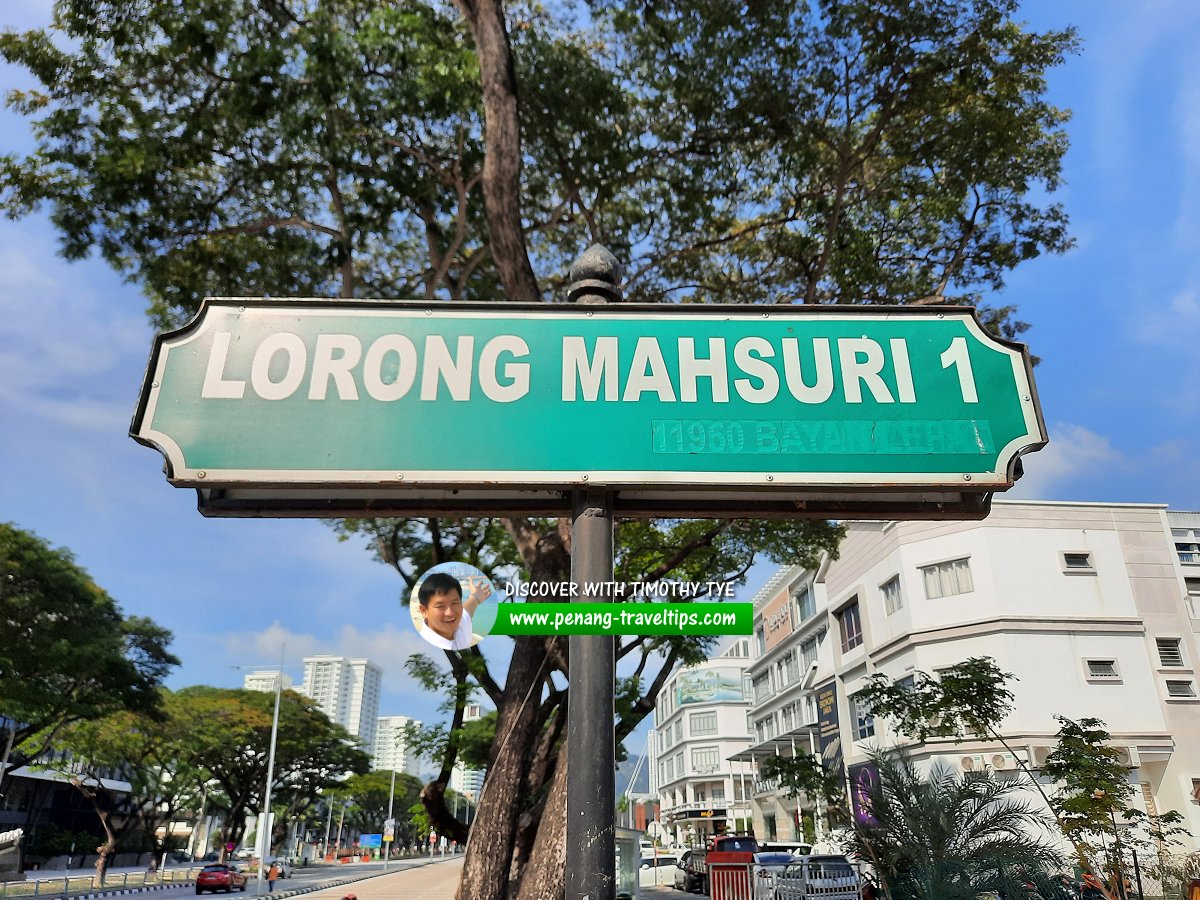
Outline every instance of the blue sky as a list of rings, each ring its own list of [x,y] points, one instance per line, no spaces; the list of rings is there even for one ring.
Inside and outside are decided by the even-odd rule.
[[[67,547],[127,613],[149,615],[173,631],[182,665],[169,683],[240,686],[239,665],[274,665],[283,645],[291,673],[298,678],[300,657],[319,652],[369,656],[386,670],[380,714],[436,718],[437,699],[421,693],[403,674],[403,659],[425,649],[399,604],[403,583],[353,542],[340,543],[321,522],[281,520],[204,520],[195,510],[194,494],[167,485],[157,453],[134,443],[127,433],[153,337],[137,286],[125,284],[100,262],[67,263],[56,256],[56,239],[44,215],[0,223],[0,518],[37,533],[55,545]],[[1052,444],[1026,461],[1026,477],[1009,496],[1022,498],[1165,503],[1176,509],[1200,510],[1200,56],[1194,53],[1200,5],[1185,1],[1140,3],[1063,0],[1027,4],[1025,17],[1037,28],[1077,25],[1084,49],[1051,75],[1052,101],[1073,111],[1064,185],[1058,196],[1070,213],[1077,247],[1066,255],[1041,259],[1020,268],[993,302],[1014,303],[1032,327],[1025,338],[1042,361],[1035,374]],[[6,0],[0,6],[0,27],[29,28],[47,23],[50,0]],[[31,140],[23,120],[0,113],[0,153],[29,149]],[[0,89],[26,85],[23,74],[0,66]],[[749,599],[773,569],[760,565],[740,597]]]

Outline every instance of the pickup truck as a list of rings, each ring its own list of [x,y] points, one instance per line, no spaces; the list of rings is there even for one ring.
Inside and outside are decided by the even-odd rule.
[[[693,851],[687,865],[688,874],[693,877],[688,879],[699,884],[701,893],[711,895],[709,867],[715,863],[752,863],[754,854],[759,851],[759,844],[752,835],[718,835],[711,838],[706,848]],[[712,900],[720,900],[716,896]]]

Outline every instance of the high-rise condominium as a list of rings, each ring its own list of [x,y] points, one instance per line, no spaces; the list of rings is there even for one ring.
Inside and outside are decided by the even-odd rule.
[[[304,677],[301,692],[312,699],[331,720],[341,725],[358,738],[361,745],[369,750],[374,748],[380,694],[381,668],[365,658],[353,659],[335,656],[304,657]]]

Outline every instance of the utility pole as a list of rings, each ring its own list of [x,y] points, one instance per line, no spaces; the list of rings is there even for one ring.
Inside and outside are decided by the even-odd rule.
[[[391,780],[389,792],[389,801],[387,815],[385,823],[385,834],[383,835],[384,855],[384,871],[386,872],[389,866],[392,841],[388,840],[387,832],[390,826],[394,837],[394,826],[393,813],[394,795],[396,776],[395,766],[393,762],[391,774]]]
[[[256,880],[256,894],[261,895],[264,878],[264,871],[271,848],[271,790],[273,779],[283,674],[283,651],[281,647],[280,669],[276,674],[274,708],[269,750],[268,766],[262,810],[259,823],[259,843],[261,848]]]
[[[567,732],[567,794],[565,900],[615,900],[615,743],[614,706],[615,640],[609,635],[570,635],[568,644],[571,669]],[[612,601],[613,573],[613,490],[598,486],[575,491],[572,500],[572,580],[577,598]],[[621,266],[609,250],[597,244],[585,250],[570,268],[569,300],[586,305],[621,301]]]

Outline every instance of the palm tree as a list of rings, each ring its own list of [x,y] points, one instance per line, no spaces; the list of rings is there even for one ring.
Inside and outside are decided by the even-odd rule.
[[[1022,781],[995,781],[989,772],[959,772],[939,762],[925,776],[909,758],[892,753],[877,753],[872,756],[880,778],[873,780],[847,843],[854,853],[873,864],[891,900],[976,900],[982,892],[992,892],[1008,900],[1023,900],[1030,896],[1027,884],[1033,885],[1039,897],[1051,900],[1070,896],[1052,876],[1063,864],[1063,858],[1051,842],[1053,820],[1022,796],[1030,787]]]

